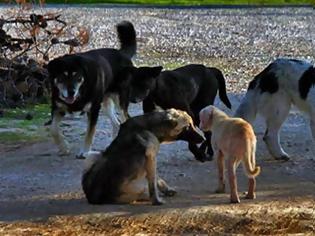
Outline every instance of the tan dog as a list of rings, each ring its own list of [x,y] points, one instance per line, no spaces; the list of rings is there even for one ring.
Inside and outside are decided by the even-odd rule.
[[[226,157],[228,161],[228,173],[231,192],[231,203],[240,203],[237,188],[236,169],[241,161],[242,161],[245,172],[249,179],[249,189],[246,198],[249,199],[255,199],[255,194],[256,182],[255,178],[260,172],[260,167],[255,166],[256,137],[251,125],[241,118],[231,118],[222,111],[212,106],[207,106],[200,111],[200,128],[204,131],[211,131],[212,133],[211,143],[214,151],[214,158],[217,158],[218,169],[219,173],[219,184],[216,193],[221,193],[225,192],[224,169],[224,157]]]

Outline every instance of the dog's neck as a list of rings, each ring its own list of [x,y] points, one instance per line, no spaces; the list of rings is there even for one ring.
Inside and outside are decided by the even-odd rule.
[[[156,93],[158,90],[159,86],[158,85],[159,81],[159,77],[157,77],[156,79],[155,77],[153,84],[152,82],[152,87],[150,89],[150,94],[156,94]]]
[[[218,109],[214,108],[212,112],[213,112],[212,117],[212,121],[211,130],[214,127],[218,126],[222,121],[227,119],[229,116],[224,112]]]
[[[122,135],[130,134],[131,133],[141,131],[148,131],[152,133],[156,136],[160,143],[167,141],[172,141],[170,140],[169,139],[169,128],[164,126],[159,119],[163,118],[162,117],[154,118],[148,119],[149,117],[143,116],[138,116],[140,117],[136,117],[130,118],[133,120],[130,120],[123,124],[119,132]]]
[[[159,124],[155,123],[151,123],[153,124],[148,125],[145,127],[143,127],[143,129],[148,131],[152,133],[156,136],[160,143],[168,141],[172,141],[170,140],[169,139],[169,129],[168,129],[164,127]]]

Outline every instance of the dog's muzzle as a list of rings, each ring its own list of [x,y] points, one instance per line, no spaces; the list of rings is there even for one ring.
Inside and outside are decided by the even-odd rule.
[[[178,139],[180,140],[184,140],[190,142],[196,143],[200,143],[206,140],[203,133],[199,128],[195,127],[189,127],[189,129],[184,131],[179,135]]]
[[[73,104],[76,100],[78,96],[73,96],[63,97],[62,95],[62,100],[63,100],[68,104]]]

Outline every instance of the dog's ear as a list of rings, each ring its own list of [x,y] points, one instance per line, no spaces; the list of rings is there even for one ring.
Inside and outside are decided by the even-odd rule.
[[[84,78],[96,78],[100,76],[105,76],[103,72],[103,70],[101,70],[101,65],[100,67],[99,61],[94,60],[78,55],[71,55],[74,63],[79,65],[79,67],[75,66],[77,70],[78,69],[81,69],[83,73]],[[98,80],[98,82],[101,83],[101,80]],[[98,86],[102,86],[103,85],[99,84]]]
[[[163,68],[164,67],[158,66],[154,67],[141,67],[137,68],[135,72],[138,76],[137,77],[146,79],[150,79],[155,78],[159,76]]]
[[[62,58],[58,58],[54,59],[48,63],[47,67],[50,78],[53,78],[56,74],[57,76],[58,72],[62,70],[63,67],[64,69],[64,62]]]
[[[170,129],[174,129],[178,124],[177,120],[173,119],[165,119],[164,122],[165,127],[168,127]]]
[[[151,76],[152,77],[154,78],[159,76],[163,68],[162,66],[157,66],[155,67],[151,67],[149,71],[149,72]]]
[[[207,121],[208,119],[208,123],[211,127],[212,126],[213,116],[214,111],[214,107],[210,106],[212,107],[207,111],[209,111]]]
[[[167,110],[167,114],[164,120],[166,126],[170,128],[175,128],[178,124],[177,120],[174,116],[170,111],[171,110]]]

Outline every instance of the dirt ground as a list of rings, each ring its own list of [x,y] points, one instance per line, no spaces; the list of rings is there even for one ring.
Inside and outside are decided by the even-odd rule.
[[[282,129],[281,142],[284,148],[292,157],[288,162],[275,161],[270,157],[262,140],[264,126],[261,119],[257,119],[254,127],[258,138],[257,163],[263,169],[257,180],[257,200],[244,200],[244,193],[247,188],[247,181],[240,165],[238,172],[238,182],[242,203],[235,205],[229,203],[229,194],[214,194],[218,178],[215,161],[203,163],[195,162],[184,141],[162,146],[158,157],[158,172],[169,184],[177,189],[178,195],[165,199],[166,203],[161,206],[151,206],[149,201],[140,202],[130,205],[109,205],[97,206],[89,205],[84,197],[80,183],[84,161],[75,159],[75,155],[81,145],[85,129],[85,117],[68,117],[61,127],[72,146],[72,155],[65,157],[57,157],[57,149],[48,136],[48,141],[36,143],[28,143],[0,144],[0,235],[99,235],[190,234],[194,235],[207,234],[216,235],[245,234],[286,235],[290,234],[315,235],[315,147],[312,141],[308,123],[297,111],[293,109]],[[133,9],[66,7],[62,12],[67,18],[91,27],[92,38],[89,47],[94,48],[117,45],[114,25],[122,20],[128,19],[137,24],[139,47],[136,63],[152,65],[160,64],[167,68],[189,63],[202,63],[220,68],[226,76],[229,95],[233,105],[233,113],[237,107],[250,79],[265,67],[274,58],[280,56],[302,58],[314,61],[314,8],[202,9]],[[109,122],[102,116],[99,121],[93,149],[104,149],[111,141]],[[133,115],[141,113],[140,105],[135,105],[130,108]],[[6,15],[6,9],[0,8],[0,14]],[[221,103],[216,103],[220,108],[224,108]]]
[[[84,117],[70,117],[64,122],[63,129],[67,138],[73,146],[73,154],[67,157],[56,156],[57,148],[50,142],[27,144],[21,144],[1,146],[0,153],[0,235],[82,235],[101,234],[105,235],[162,234],[232,234],[287,234],[292,233],[315,234],[315,164],[311,136],[305,119],[297,111],[292,110],[282,130],[282,143],[286,151],[293,156],[291,161],[285,162],[274,161],[268,154],[262,139],[264,129],[262,120],[258,119],[255,125],[255,129],[258,139],[257,161],[263,171],[257,179],[257,200],[245,200],[244,196],[247,186],[247,181],[240,165],[238,172],[239,193],[243,197],[238,205],[229,204],[229,194],[214,194],[217,181],[215,161],[203,163],[196,162],[187,149],[186,143],[178,142],[162,146],[158,158],[158,172],[169,184],[177,189],[178,193],[175,197],[165,198],[166,202],[163,206],[151,206],[149,201],[138,202],[131,205],[112,205],[94,206],[88,204],[81,190],[80,181],[84,161],[75,159],[74,154],[79,148],[85,125]],[[98,125],[94,149],[103,149],[111,140],[109,123],[102,117]],[[240,95],[229,94],[235,109],[239,103]],[[141,108],[138,104],[131,107],[132,115],[141,113]],[[223,109],[223,104],[216,104]]]

